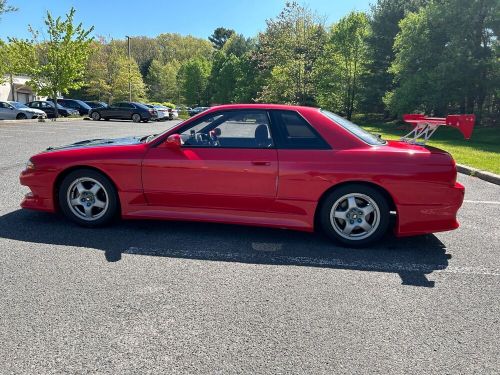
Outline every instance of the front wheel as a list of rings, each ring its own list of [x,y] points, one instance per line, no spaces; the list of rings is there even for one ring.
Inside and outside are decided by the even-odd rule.
[[[368,245],[380,239],[387,231],[389,224],[390,209],[386,198],[376,189],[369,186],[358,184],[349,184],[341,187],[333,191],[325,200],[321,208],[321,224],[323,229],[329,237],[341,243],[351,247],[359,247]]]
[[[91,116],[92,118],[92,120],[97,121],[99,121],[101,118],[100,114],[97,112],[93,112]]]
[[[69,173],[63,180],[59,188],[58,195],[59,206],[66,217],[83,226],[94,227],[105,225],[112,221],[117,216],[119,204],[116,189],[107,177],[96,171],[88,169],[81,169]]]
[[[22,113],[19,113],[16,117],[16,119],[21,120],[27,119],[27,118],[26,114]]]
[[[132,115],[132,121],[135,123],[139,123],[141,120],[141,116],[138,114],[136,113]]]

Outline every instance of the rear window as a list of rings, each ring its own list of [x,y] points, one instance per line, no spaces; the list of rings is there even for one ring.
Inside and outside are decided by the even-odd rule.
[[[321,113],[356,136],[357,137],[367,143],[371,145],[383,145],[387,142],[373,134],[363,129],[359,126],[344,118],[331,112],[324,110],[320,110]]]

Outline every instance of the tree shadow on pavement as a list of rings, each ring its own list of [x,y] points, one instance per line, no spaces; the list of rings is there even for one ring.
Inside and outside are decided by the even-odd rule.
[[[437,270],[442,270],[446,268],[451,257],[442,242],[433,235],[397,239],[389,235],[377,245],[363,249],[351,249],[338,246],[322,235],[275,229],[206,223],[163,221],[120,221],[109,227],[94,229],[82,228],[57,215],[21,210],[17,210],[0,217],[0,238],[36,243],[72,246],[102,250],[107,260],[112,263],[121,260],[122,254],[128,254],[243,263],[316,267],[390,273],[398,273],[404,285],[434,287],[434,281],[428,280],[427,275]]]

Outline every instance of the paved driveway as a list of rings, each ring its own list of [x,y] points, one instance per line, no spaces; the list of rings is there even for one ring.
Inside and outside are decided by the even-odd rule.
[[[97,231],[78,227],[57,216],[20,210],[18,205],[26,189],[18,185],[18,174],[30,155],[49,146],[90,138],[157,133],[174,123],[84,122],[0,124],[0,373],[118,373],[122,374],[231,373],[312,373],[500,373],[500,187],[467,176],[458,178],[467,187],[466,200],[460,213],[461,229],[452,232],[397,240],[388,235],[382,244],[361,251],[337,247],[321,236],[290,231],[198,223],[130,221]]]

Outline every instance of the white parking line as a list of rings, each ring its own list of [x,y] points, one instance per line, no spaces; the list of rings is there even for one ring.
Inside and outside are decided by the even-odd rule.
[[[462,202],[467,203],[472,203],[483,204],[487,204],[500,205],[500,202],[496,201],[485,201],[469,200],[465,200]]]

